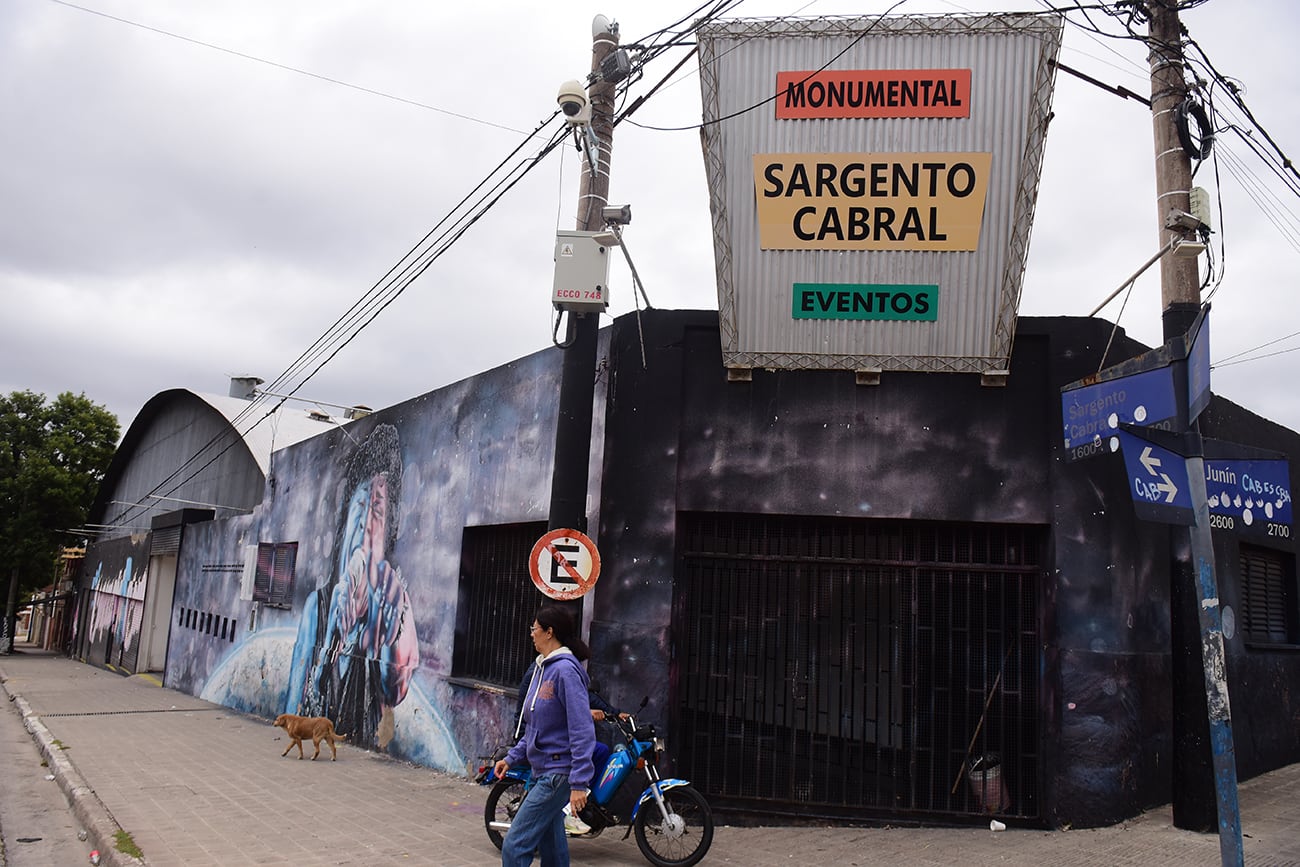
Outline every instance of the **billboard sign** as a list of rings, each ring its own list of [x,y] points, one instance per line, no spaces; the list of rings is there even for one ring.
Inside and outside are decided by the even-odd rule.
[[[702,131],[713,224],[723,361],[730,368],[897,370],[983,373],[1007,368],[1020,297],[1063,24],[1060,16],[1015,13],[999,15],[717,20],[698,30],[704,117]],[[926,287],[924,300],[909,287]],[[888,295],[883,311],[876,298]]]

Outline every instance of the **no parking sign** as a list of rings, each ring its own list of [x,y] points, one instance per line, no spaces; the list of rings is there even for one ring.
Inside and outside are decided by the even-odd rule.
[[[558,600],[571,600],[581,597],[591,590],[600,574],[600,558],[595,543],[582,532],[572,529],[555,529],[544,534],[533,547],[529,563],[530,577],[540,591],[550,598]]]

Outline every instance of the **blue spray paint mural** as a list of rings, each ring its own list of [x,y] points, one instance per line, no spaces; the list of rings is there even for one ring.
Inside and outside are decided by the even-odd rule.
[[[514,697],[450,684],[462,536],[464,527],[544,520],[548,505],[555,416],[552,397],[558,390],[558,354],[545,351],[338,428],[322,427],[322,435],[273,454],[264,503],[253,515],[188,527],[178,567],[174,621],[166,684],[268,719],[283,711],[330,716],[349,742],[459,774],[486,746],[500,740],[511,723]],[[291,607],[256,605],[237,572],[257,543],[298,543]],[[176,628],[187,610],[201,613],[195,623],[232,621],[238,630]]]
[[[285,712],[311,716],[327,716],[356,743],[387,747],[393,736],[393,709],[405,699],[420,658],[414,611],[399,567],[387,559],[397,539],[402,463],[396,428],[385,423],[373,429],[350,459],[326,582],[309,593],[303,608],[294,645]]]

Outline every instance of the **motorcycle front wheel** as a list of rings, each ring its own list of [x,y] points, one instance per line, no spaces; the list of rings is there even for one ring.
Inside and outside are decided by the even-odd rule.
[[[505,831],[493,827],[493,823],[511,823],[519,809],[525,795],[525,783],[521,780],[508,778],[498,782],[492,787],[485,804],[484,821],[489,838],[498,849],[502,848]]]
[[[662,815],[657,803],[651,800],[641,806],[635,821],[635,834],[639,849],[647,860],[658,867],[689,867],[702,860],[711,845],[714,829],[712,813],[704,797],[690,786],[683,786],[663,792],[664,804],[668,811],[667,819]]]

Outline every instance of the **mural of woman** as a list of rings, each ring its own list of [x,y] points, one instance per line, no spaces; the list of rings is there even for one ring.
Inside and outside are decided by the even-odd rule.
[[[308,596],[300,621],[293,652],[285,712],[332,718],[337,730],[359,746],[386,748],[393,738],[393,708],[404,699],[420,658],[414,615],[400,569],[387,558],[397,540],[402,461],[396,428],[386,424],[377,426],[361,444],[349,463],[330,564],[331,576]]]

